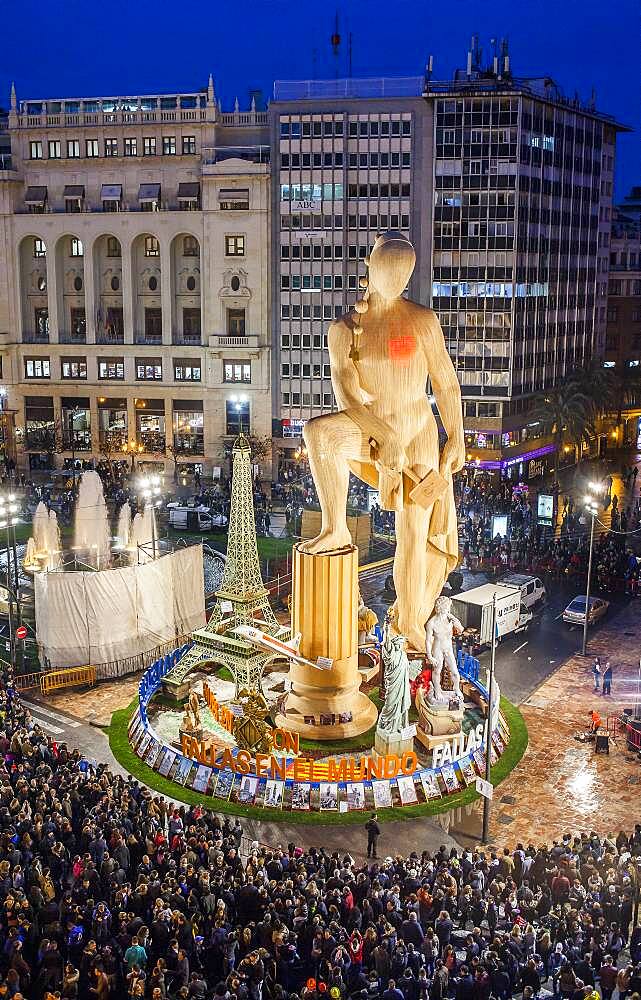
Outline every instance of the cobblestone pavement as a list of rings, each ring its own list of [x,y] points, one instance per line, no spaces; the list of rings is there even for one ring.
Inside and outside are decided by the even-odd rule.
[[[529,746],[522,760],[513,773],[497,789],[490,830],[492,843],[508,846],[519,842],[545,843],[566,831],[594,830],[601,835],[623,828],[629,830],[641,817],[641,764],[622,738],[610,742],[610,755],[594,754],[593,744],[582,744],[574,739],[575,733],[586,730],[592,708],[598,710],[604,722],[612,720],[626,707],[634,707],[638,697],[639,661],[641,630],[641,602],[635,600],[616,617],[616,622],[589,639],[588,656],[574,655],[552,676],[527,698],[521,708],[529,733]],[[595,655],[604,663],[609,656],[613,667],[612,695],[608,698],[593,691],[593,677],[590,669]],[[577,629],[577,646],[581,640]],[[559,628],[567,627],[559,620]]]
[[[64,712],[86,723],[98,726],[109,726],[113,712],[128,705],[138,693],[139,675],[126,679],[101,683],[89,691],[85,689],[79,691],[69,690],[47,696],[43,701],[53,708]]]

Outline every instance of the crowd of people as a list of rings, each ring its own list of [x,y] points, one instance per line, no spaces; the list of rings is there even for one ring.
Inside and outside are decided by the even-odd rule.
[[[513,850],[448,850],[403,856],[389,843],[389,856],[358,862],[350,853],[351,833],[344,852],[251,844],[243,852],[242,826],[198,806],[178,805],[56,743],[36,726],[17,696],[1,694],[0,706],[0,998],[43,1000],[134,997],[209,1000],[346,1000],[507,1000],[520,993],[527,1000],[544,989],[567,1000],[635,998],[641,993],[641,927],[636,922],[641,826],[614,836],[564,834],[539,847],[518,843]],[[386,850],[385,825],[377,845]]]
[[[562,494],[557,500],[560,514],[558,527],[538,523],[527,489],[505,483],[484,482],[482,476],[479,482],[459,485],[457,503],[460,519],[462,553],[465,565],[470,569],[498,573],[511,569],[566,582],[585,581],[589,552],[589,526],[581,507],[577,508],[571,496]],[[612,482],[610,478],[606,486],[606,507],[609,511],[610,525],[604,528],[605,521],[598,524],[593,554],[592,587],[602,593],[625,592],[636,596],[641,585],[641,562],[632,547],[635,531],[641,528],[641,499],[620,510],[617,495],[611,493]],[[496,513],[509,515],[509,536],[491,533]],[[636,480],[631,470],[627,476],[630,484]]]

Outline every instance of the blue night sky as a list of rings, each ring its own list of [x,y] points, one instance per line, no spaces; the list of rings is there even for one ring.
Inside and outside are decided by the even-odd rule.
[[[337,75],[329,41],[337,7],[343,44],[339,75],[347,75],[347,35],[353,33],[353,76],[420,75],[430,52],[434,54],[434,79],[449,78],[456,65],[464,66],[471,33],[479,33],[484,52],[490,53],[490,38],[508,36],[514,75],[554,77],[566,94],[588,98],[595,88],[598,108],[633,127],[636,134],[619,139],[617,194],[620,198],[635,183],[641,184],[639,131],[641,127],[638,0],[447,0],[318,0],[246,0],[178,3],[167,0],[115,0],[99,3],[94,0],[27,0],[2,6],[3,42],[0,69],[0,102],[7,105],[11,79],[15,81],[19,98],[101,96],[197,90],[205,86],[210,70],[226,110],[237,93],[243,107],[250,89],[261,88],[269,97],[273,79],[325,78]]]

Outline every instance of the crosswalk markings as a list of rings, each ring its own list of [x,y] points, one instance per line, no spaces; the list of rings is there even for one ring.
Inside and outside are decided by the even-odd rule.
[[[23,698],[21,701],[29,710],[33,714],[42,715],[61,723],[66,727],[71,728],[79,728],[81,723],[61,715],[39,704],[27,700]]]
[[[61,735],[64,733],[64,729],[49,722],[43,719],[38,718],[34,719],[35,723],[41,728],[53,735]]]

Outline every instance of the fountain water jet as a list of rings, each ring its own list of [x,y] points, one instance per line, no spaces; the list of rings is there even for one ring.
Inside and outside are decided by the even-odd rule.
[[[118,551],[127,553],[131,562],[133,560],[133,548],[131,508],[129,503],[125,502],[120,509],[118,517],[115,547]]]
[[[104,498],[102,482],[99,475],[94,471],[85,471],[80,478],[75,514],[74,535],[74,547],[84,560],[98,569],[107,567],[110,562],[111,541],[107,507]]]

